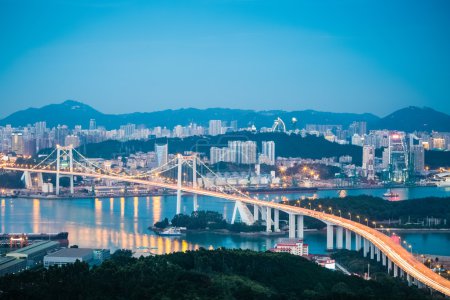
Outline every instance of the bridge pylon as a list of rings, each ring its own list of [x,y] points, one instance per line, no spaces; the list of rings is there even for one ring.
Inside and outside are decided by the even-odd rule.
[[[61,158],[65,158],[65,156],[68,156],[69,160],[69,165],[68,165],[70,172],[73,172],[73,146],[71,145],[67,146],[63,146],[57,145],[57,161],[56,186],[56,195],[59,195],[60,191],[60,178],[67,177],[70,179],[70,193],[73,194],[74,192],[74,176],[72,175],[62,175],[60,174],[61,170]]]

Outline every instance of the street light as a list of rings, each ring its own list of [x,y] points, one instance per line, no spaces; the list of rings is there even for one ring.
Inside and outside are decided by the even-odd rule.
[[[342,218],[341,211],[342,210],[338,210],[339,212],[340,217]]]
[[[359,223],[360,221],[360,216],[359,215],[356,216],[358,220]]]
[[[352,216],[350,212],[348,213],[350,220],[352,220]]]
[[[328,210],[329,210],[331,214],[333,214],[332,209],[332,207],[329,207]]]
[[[368,227],[368,218],[365,218],[366,224]]]

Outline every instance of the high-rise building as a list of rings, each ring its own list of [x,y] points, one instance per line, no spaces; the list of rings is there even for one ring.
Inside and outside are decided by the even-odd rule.
[[[168,144],[155,144],[155,149],[157,161],[158,166],[161,166],[167,163],[168,159]]]
[[[270,165],[275,165],[275,142],[273,141],[263,141],[262,144],[262,150],[260,158],[264,161],[260,161],[260,163],[264,163]]]
[[[409,138],[409,155],[410,171],[413,173],[421,173],[424,171],[425,167],[425,150],[421,139],[420,139],[415,135],[410,133]]]
[[[256,142],[252,141],[244,141],[246,142],[241,142],[241,161],[237,163],[244,164],[254,164],[258,161],[256,160],[257,154],[257,147]]]
[[[216,135],[222,134],[222,121],[220,120],[210,120],[209,123],[209,135],[215,136]]]
[[[374,167],[375,163],[375,150],[374,146],[365,145],[364,147],[363,145],[363,155],[362,166],[363,174],[367,179],[368,180],[374,180],[375,178],[375,171]]]
[[[67,135],[65,139],[65,146],[69,146],[72,145],[74,149],[75,148],[79,147],[80,143],[80,140],[78,136],[74,135]]]
[[[230,149],[226,147],[221,148],[217,147],[211,147],[210,150],[210,164],[215,164],[219,162],[230,162]]]
[[[19,132],[20,133],[12,133],[11,136],[11,148],[12,152],[14,152],[18,155],[23,155],[24,153],[24,139],[23,134]]]
[[[42,138],[44,135],[46,131],[46,122],[44,121],[40,122],[36,122],[35,125],[35,133],[37,138]]]
[[[95,130],[97,129],[96,120],[94,119],[90,119],[89,126],[89,130]]]
[[[389,159],[390,179],[395,182],[404,182],[407,180],[408,170],[408,155],[404,138],[404,134],[399,132],[392,132],[389,136]]]

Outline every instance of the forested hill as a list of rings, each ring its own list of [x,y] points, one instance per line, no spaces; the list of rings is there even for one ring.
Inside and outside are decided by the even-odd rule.
[[[132,251],[119,251],[100,266],[91,269],[84,263],[46,269],[34,270],[0,278],[0,299],[182,299],[387,299],[391,300],[418,299],[433,299],[430,295],[415,288],[411,288],[399,280],[387,277],[380,281],[367,281],[357,277],[345,275],[325,269],[301,257],[280,253],[263,253],[246,250],[218,250],[210,251],[201,249],[197,251],[180,252],[167,255],[135,259],[130,257]]]
[[[185,151],[193,151],[203,153],[209,156],[211,147],[226,147],[229,140],[249,140],[256,141],[259,150],[262,141],[274,141],[276,145],[276,156],[287,157],[297,157],[317,159],[325,157],[338,157],[344,155],[350,155],[355,163],[360,165],[362,160],[362,148],[354,145],[342,145],[330,142],[321,137],[311,136],[307,136],[303,138],[299,135],[288,135],[281,133],[265,133],[237,132],[229,134],[216,136],[195,136],[184,138],[175,138],[167,139],[163,138],[144,141],[130,141],[126,142],[112,141],[85,145],[80,147],[80,151],[88,157],[99,157],[107,159],[140,151],[153,151],[155,143],[163,143],[168,142],[168,147],[169,153],[182,153]]]

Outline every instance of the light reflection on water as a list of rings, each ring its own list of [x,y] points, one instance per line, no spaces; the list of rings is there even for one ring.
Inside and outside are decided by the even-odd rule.
[[[106,198],[57,200],[53,199],[0,199],[0,226],[1,232],[52,232],[69,231],[69,242],[84,247],[109,248],[113,250],[121,248],[134,249],[138,247],[146,247],[151,248],[153,252],[160,254],[176,251],[183,251],[212,246],[216,248],[222,246],[229,248],[244,248],[262,251],[266,250],[273,246],[279,238],[249,237],[208,233],[189,233],[185,236],[177,238],[168,238],[155,235],[146,228],[152,224],[166,217],[171,219],[175,213],[176,196],[157,196],[153,197]],[[428,253],[444,255],[450,255],[450,233],[398,233],[412,242],[414,248],[422,253]],[[233,203],[229,201],[198,196],[198,202],[201,210],[214,210],[224,214],[229,221],[233,210]],[[305,232],[305,242],[309,244],[311,253],[325,253],[326,235],[322,232]],[[426,189],[416,191],[391,189],[403,197],[423,194],[440,196],[450,192],[443,189]],[[355,195],[357,190],[345,190],[341,191],[317,191],[318,197],[349,195]],[[182,211],[189,214],[192,210],[192,197],[184,196],[182,202]],[[359,190],[359,194],[378,193],[384,194],[387,190]],[[288,199],[298,199],[301,194],[288,194],[282,196]],[[259,195],[260,199],[268,200],[273,199],[274,195],[267,196]]]

